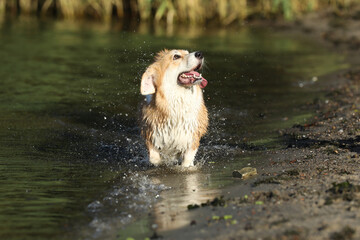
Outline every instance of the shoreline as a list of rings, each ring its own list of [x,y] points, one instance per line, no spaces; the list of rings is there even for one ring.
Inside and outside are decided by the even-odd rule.
[[[237,180],[241,184],[224,189],[223,196],[224,206],[205,206],[191,211],[192,220],[187,227],[169,232],[161,233],[165,239],[206,239],[210,237],[214,239],[360,239],[360,136],[360,96],[359,92],[360,78],[360,70],[356,67],[360,59],[357,54],[352,34],[360,30],[353,31],[350,26],[347,33],[340,34],[342,29],[331,27],[327,22],[333,20],[321,15],[317,16],[321,20],[320,27],[310,28],[316,16],[310,15],[301,22],[286,28],[282,24],[271,26],[280,31],[299,31],[307,33],[317,40],[323,42],[336,51],[347,51],[349,60],[352,67],[348,70],[335,73],[328,76],[329,82],[324,83],[327,94],[325,100],[319,100],[306,107],[316,115],[305,124],[299,125],[279,131],[279,138],[284,144],[284,148],[280,150],[267,150],[268,160],[267,164],[258,170],[259,175],[247,180]],[[334,44],[334,38],[327,38],[329,31],[335,36],[340,36],[345,40],[339,44]],[[294,30],[295,25],[302,26]]]

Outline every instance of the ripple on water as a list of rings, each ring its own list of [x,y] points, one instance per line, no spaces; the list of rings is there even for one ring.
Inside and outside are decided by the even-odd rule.
[[[135,216],[152,208],[154,203],[159,199],[161,191],[171,189],[164,184],[154,181],[142,172],[135,172],[128,170],[117,184],[113,185],[111,190],[106,193],[100,200],[96,200],[92,202],[87,206],[87,210],[93,219],[90,223],[89,226],[93,229],[94,233],[93,237],[96,238],[101,235],[101,233],[108,230],[110,226],[114,227],[115,226],[121,227],[133,221]]]

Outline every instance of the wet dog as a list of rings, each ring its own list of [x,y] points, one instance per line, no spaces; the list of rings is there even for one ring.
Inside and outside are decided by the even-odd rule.
[[[141,94],[146,96],[145,102],[142,108],[141,122],[142,134],[145,140],[149,156],[149,161],[155,165],[181,159],[183,167],[187,167],[194,166],[194,159],[200,143],[200,138],[206,133],[208,125],[208,114],[207,109],[204,103],[202,89],[207,85],[207,81],[197,71],[201,69],[204,62],[204,58],[202,52],[194,52],[190,53],[185,50],[163,50],[156,55],[155,62],[148,67],[142,77],[141,84]]]

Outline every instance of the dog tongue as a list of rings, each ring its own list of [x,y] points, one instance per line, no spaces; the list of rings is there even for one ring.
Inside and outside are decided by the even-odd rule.
[[[199,77],[200,75],[201,74],[195,71],[191,71],[189,72],[183,73],[188,76],[194,76]],[[202,82],[201,80],[200,86],[201,88],[205,88],[208,83],[208,81],[204,78],[202,76]],[[198,80],[193,77],[191,79],[194,83],[196,80]]]
[[[200,87],[203,88],[205,88],[208,83],[208,81],[204,78],[202,78],[202,82],[200,83]]]

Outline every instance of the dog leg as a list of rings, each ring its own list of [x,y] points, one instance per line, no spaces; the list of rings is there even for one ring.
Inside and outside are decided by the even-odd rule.
[[[161,158],[160,154],[157,150],[152,147],[149,147],[149,159],[150,163],[151,163],[156,166],[158,166],[161,162]]]
[[[197,148],[195,149],[189,149],[184,153],[183,157],[182,166],[185,167],[189,167],[194,166],[194,159],[198,149]]]

